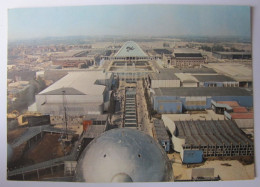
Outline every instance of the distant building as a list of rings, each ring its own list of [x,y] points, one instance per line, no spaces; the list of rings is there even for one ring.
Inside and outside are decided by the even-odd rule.
[[[199,82],[199,87],[239,87],[239,82],[227,76],[223,75],[193,75]]]
[[[148,55],[142,50],[138,44],[132,41],[127,41],[114,56],[114,59],[117,60],[133,61],[140,60],[146,60],[148,59]]]
[[[200,110],[211,109],[211,100],[218,101],[237,101],[241,106],[248,107],[253,107],[253,96],[252,91],[249,91],[243,88],[232,87],[226,88],[209,87],[187,88],[182,87],[180,88],[159,88],[151,89],[151,100],[154,111],[155,109],[159,113],[181,113],[187,110]]]
[[[172,65],[176,67],[182,68],[193,67],[200,67],[201,64],[205,64],[206,63],[206,59],[204,58],[200,52],[189,49],[184,48],[182,49],[175,49],[173,53],[173,58]]]
[[[43,114],[48,114],[55,115],[59,116],[64,115],[64,107],[66,108],[66,112],[70,115],[78,116],[82,116],[88,114],[101,114],[108,109],[109,105],[110,97],[110,91],[112,83],[113,78],[112,73],[105,73],[102,71],[87,71],[83,72],[70,72],[64,77],[59,80],[41,92],[36,96],[36,101],[37,111]]]
[[[247,52],[213,52],[213,56],[219,59],[252,59],[252,57],[251,53]]]
[[[239,87],[252,87],[253,84],[252,67],[248,66],[247,64],[237,63],[212,63],[204,65],[203,66],[214,69],[214,70],[220,74],[230,77],[236,81],[239,82]]]

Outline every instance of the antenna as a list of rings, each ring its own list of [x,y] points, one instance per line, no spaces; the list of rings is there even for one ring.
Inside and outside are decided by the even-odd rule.
[[[67,126],[67,116],[65,102],[65,90],[62,90],[63,98],[63,105],[64,111],[65,125],[65,131],[66,139],[68,139]]]

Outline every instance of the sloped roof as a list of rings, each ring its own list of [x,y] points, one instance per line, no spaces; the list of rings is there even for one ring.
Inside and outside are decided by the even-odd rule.
[[[63,95],[61,94],[70,95],[85,95],[85,94],[73,88],[69,88],[65,87],[64,88],[60,88],[53,90],[52,90],[48,92],[43,93],[42,95]]]
[[[101,71],[88,71],[84,72],[69,72],[68,75],[67,75],[56,82],[38,94],[43,95],[61,95],[63,94],[62,90],[63,91],[67,92],[64,94],[69,95],[99,95],[103,94],[104,91],[106,86],[102,85],[99,85],[95,84],[97,79],[98,80],[102,80],[111,78],[111,73],[106,74]]]
[[[115,57],[147,57],[147,54],[142,50],[138,44],[132,41],[129,41],[125,43],[121,48],[115,55]]]

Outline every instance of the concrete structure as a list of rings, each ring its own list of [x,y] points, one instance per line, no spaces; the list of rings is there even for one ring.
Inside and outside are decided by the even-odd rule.
[[[70,72],[64,77],[53,84],[38,94],[36,98],[37,111],[43,114],[48,114],[58,116],[63,116],[65,107],[68,115],[75,116],[83,116],[87,114],[101,114],[108,109],[110,98],[110,91],[112,83],[113,77],[111,73],[105,73],[101,71],[88,71],[84,72]]]
[[[153,121],[153,135],[156,140],[157,138],[158,143],[163,147],[166,152],[169,152],[170,150],[170,139],[164,124],[162,120],[159,120],[157,119]]]
[[[125,91],[125,101],[124,108],[125,106],[124,113],[124,117],[123,115],[124,122],[123,127],[134,128],[136,129],[138,124],[138,121],[136,109],[136,88],[126,88]]]
[[[252,141],[248,138],[245,135],[237,126],[235,122],[230,120],[216,121],[172,121],[164,115],[162,118],[167,128],[168,127],[172,134],[173,149],[180,153],[183,163],[197,163],[202,162],[203,158],[223,156],[227,157],[242,156],[254,156],[254,145]]]
[[[211,88],[207,87],[203,88],[197,87],[199,88],[157,88],[151,90],[151,100],[153,109],[160,113],[181,113],[186,110],[200,110],[211,109],[211,100],[218,101],[237,101],[241,106],[248,107],[253,107],[253,96],[252,91],[247,90],[243,88],[237,88],[233,87],[227,88],[221,88],[213,87]]]
[[[75,181],[80,182],[100,182],[104,183],[109,182],[155,182],[172,181],[173,173],[171,164],[165,152],[157,142],[150,136],[136,130],[125,128],[120,128],[107,131],[90,143],[88,147],[84,150],[79,159],[77,166],[75,177]]]

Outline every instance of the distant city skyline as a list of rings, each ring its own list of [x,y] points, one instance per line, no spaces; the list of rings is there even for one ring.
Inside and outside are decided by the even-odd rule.
[[[8,40],[30,39],[48,37],[79,36],[98,36],[109,35],[138,36],[180,36],[184,35],[199,36],[236,36],[251,37],[251,33],[250,6],[209,6],[187,5],[98,5],[93,6],[71,7],[33,8],[10,9],[8,12]]]

